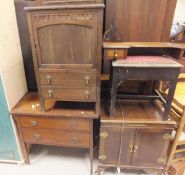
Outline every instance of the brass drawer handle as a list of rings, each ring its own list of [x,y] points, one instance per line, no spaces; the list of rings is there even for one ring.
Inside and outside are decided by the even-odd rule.
[[[46,76],[47,82],[49,84],[51,84],[52,77],[49,75]]]
[[[33,120],[32,122],[31,120],[31,126],[37,126],[38,124],[38,122]]]
[[[115,50],[114,53],[114,59],[117,59],[118,55],[117,50]]]
[[[79,139],[76,137],[72,137],[71,142],[73,144],[78,144],[79,143]]]
[[[85,84],[88,85],[89,83],[90,77],[89,76],[85,76],[84,78],[85,80]]]
[[[89,99],[90,92],[87,90],[86,92],[85,90],[85,95],[86,99]]]
[[[48,90],[48,94],[49,98],[52,98],[53,94],[53,91],[52,90]]]
[[[39,140],[40,138],[40,134],[34,134],[33,137],[34,140]]]
[[[76,129],[78,125],[76,122],[72,122],[71,124],[71,128],[74,129]]]

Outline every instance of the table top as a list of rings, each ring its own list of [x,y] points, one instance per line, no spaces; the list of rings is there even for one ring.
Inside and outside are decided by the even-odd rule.
[[[113,61],[112,64],[113,67],[139,67],[143,68],[147,67],[152,68],[179,68],[183,67],[183,66],[171,58],[166,57],[162,56],[127,56],[126,59],[121,59]]]
[[[107,49],[126,49],[135,47],[146,48],[170,48],[185,49],[185,43],[180,43],[164,42],[104,42],[103,45],[104,48]]]
[[[12,116],[13,115],[20,116],[24,115],[35,116],[63,117],[69,117],[88,118],[99,118],[95,112],[94,105],[91,103],[70,102],[59,102],[55,103],[54,101],[50,100],[45,100],[45,112],[41,111],[39,103],[38,93],[30,92],[26,94],[11,111]],[[36,108],[33,107],[36,106]]]

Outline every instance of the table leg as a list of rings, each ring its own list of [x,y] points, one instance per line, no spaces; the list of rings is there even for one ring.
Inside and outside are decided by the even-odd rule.
[[[172,80],[174,81],[170,81],[169,86],[169,90],[166,102],[164,114],[164,119],[162,120],[166,120],[167,119],[170,112],[170,109],[171,105],[174,95],[176,87],[177,80]]]

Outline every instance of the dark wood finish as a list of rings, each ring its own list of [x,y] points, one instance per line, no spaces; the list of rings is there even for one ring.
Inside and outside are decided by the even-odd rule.
[[[72,102],[61,102],[55,103],[55,101],[47,100],[46,99],[45,107],[46,111],[44,112],[40,110],[38,95],[37,93],[29,93],[25,95],[15,107],[11,110],[11,114],[13,115],[24,116],[35,116],[54,117],[60,117],[58,118],[65,117],[74,117],[78,119],[83,118],[98,118],[99,116],[97,115],[93,105],[90,103],[77,103],[79,104]]]
[[[89,138],[89,133],[83,133],[67,132],[58,130],[44,129],[25,128],[21,128],[21,131],[23,135],[24,141],[27,143],[37,144],[56,145],[71,147],[89,148],[89,142],[90,136]]]
[[[141,56],[141,57],[137,56],[139,57],[127,57],[127,59],[114,61],[112,62],[111,81],[111,90],[110,95],[111,93],[110,106],[110,116],[114,117],[115,111],[115,103],[116,99],[117,89],[122,83],[123,82],[130,79],[133,80],[158,80],[169,81],[170,85],[170,87],[168,97],[166,101],[166,105],[164,113],[164,119],[167,119],[169,114],[171,103],[172,102],[178,77],[178,76],[180,72],[181,65],[170,59],[169,58],[161,57],[153,56],[155,57],[145,57]]]
[[[90,171],[91,175],[93,174],[93,119],[98,117],[95,112],[94,108],[90,106],[86,103],[82,105],[78,104],[78,107],[70,102],[62,102],[62,109],[61,106],[61,102],[54,105],[55,102],[50,101],[46,102],[46,109],[50,108],[54,109],[45,112],[41,112],[38,105],[39,101],[37,93],[27,93],[13,109],[11,113],[16,124],[18,131],[19,138],[23,152],[26,163],[29,163],[29,152],[27,148],[27,144],[34,144],[55,145],[68,147],[87,148],[89,149],[90,163]]]
[[[134,166],[139,166],[148,167],[146,166],[153,167],[161,167],[163,163],[164,162],[160,162],[160,159],[166,159],[168,148],[168,144],[169,146],[170,139],[165,140],[164,138],[163,138],[165,134],[170,135],[171,135],[172,129],[165,129],[152,128],[148,129],[136,129],[135,141],[134,143],[137,147],[137,149],[135,153],[133,154],[131,164]]]
[[[114,0],[116,1],[110,0],[106,0],[106,16],[105,29],[108,29],[114,20],[114,23],[123,36],[123,40],[126,41],[169,41],[170,37],[170,32],[176,5],[176,0],[154,0],[156,1],[148,0]]]
[[[90,131],[90,125],[89,121],[85,119],[67,118],[51,118],[51,119],[40,117],[30,116],[19,116],[19,118],[17,119],[21,127],[27,128],[40,129],[38,128],[47,129],[51,129],[49,130],[56,129],[61,129],[65,131],[86,131],[86,132]]]
[[[129,169],[151,169],[161,171],[165,171],[165,163],[167,159],[170,139],[171,134],[176,124],[176,122],[170,119],[166,121],[162,120],[163,112],[161,106],[161,104],[158,100],[154,103],[150,101],[120,100],[120,103],[117,103],[116,104],[116,111],[115,118],[110,118],[107,106],[104,100],[102,103],[101,110],[101,120],[100,137],[99,162],[97,172],[98,175],[104,170],[109,169],[107,168],[117,167]],[[121,135],[122,137],[122,153],[121,160],[118,165],[118,160],[121,143]],[[122,105],[123,114],[121,110],[120,104]]]
[[[82,70],[78,72],[75,70],[64,70],[62,71],[50,70],[44,71],[46,70],[40,70],[40,84],[46,86],[51,86],[70,87],[74,87],[78,88],[90,87],[96,87],[96,70],[90,70],[89,72],[85,70],[85,71]]]
[[[95,102],[96,100],[96,88],[68,88],[50,87],[45,87],[41,86],[41,93],[43,98],[46,99],[51,99],[67,101],[78,101],[85,102],[83,101],[90,102]]]
[[[118,158],[120,149],[121,139],[120,132],[121,134],[121,127],[103,127],[102,125],[100,132],[101,133],[107,133],[108,135],[105,139],[103,136],[102,138],[100,133],[100,141],[99,157],[106,156],[105,160],[101,159],[103,160],[100,159],[100,163],[118,164]],[[120,164],[129,165],[130,165],[131,158],[132,154],[129,149],[129,146],[134,143],[135,131],[134,127],[133,129],[125,127],[123,131],[123,136],[122,134],[123,140],[123,146],[121,156]],[[113,144],[110,144],[111,143]]]
[[[28,12],[28,21],[31,39],[35,70],[40,101],[42,110],[44,109],[45,98],[48,98],[48,91],[52,87],[41,87],[43,80],[40,76],[40,70],[47,72],[53,70],[53,74],[60,70],[67,73],[69,69],[73,69],[73,73],[77,72],[76,76],[71,77],[71,80],[85,82],[90,81],[83,79],[89,76],[89,72],[96,71],[94,86],[97,86],[92,90],[76,89],[73,83],[65,84],[70,86],[66,89],[60,88],[59,84],[53,86],[51,90],[53,91],[53,100],[82,101],[95,102],[96,113],[99,114],[100,104],[100,85],[101,63],[101,49],[103,14],[104,4],[92,4],[90,5],[81,5],[49,6],[42,6],[25,8]],[[85,77],[78,73],[82,70],[86,74]],[[66,80],[65,77],[60,77],[64,84]],[[81,92],[83,96],[79,96]]]

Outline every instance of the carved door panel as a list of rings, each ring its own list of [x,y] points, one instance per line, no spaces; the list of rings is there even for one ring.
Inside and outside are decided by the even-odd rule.
[[[136,133],[134,147],[135,147],[133,152],[131,164],[133,166],[152,167],[161,167],[165,164],[165,160],[167,155],[167,151],[170,139],[171,130],[169,129],[160,129],[156,128],[156,129],[151,128],[149,129],[136,129]]]
[[[43,12],[36,12],[32,17],[34,29],[34,36],[38,66],[40,68],[92,68],[96,65],[97,41],[97,24],[98,20],[97,17],[97,13],[86,11],[81,12],[81,11],[70,10],[70,12],[66,12],[64,8],[63,10],[55,11],[51,11],[47,13],[47,11]]]
[[[124,128],[124,130],[122,136],[122,146],[120,151],[121,141],[121,128],[115,128],[111,127],[111,128],[102,127],[100,133],[100,140],[99,159],[101,163],[117,164],[119,159],[119,153],[121,153],[121,155],[120,164],[125,165],[130,165],[131,158],[132,154],[132,150],[134,142],[135,130],[136,129],[128,128]]]

